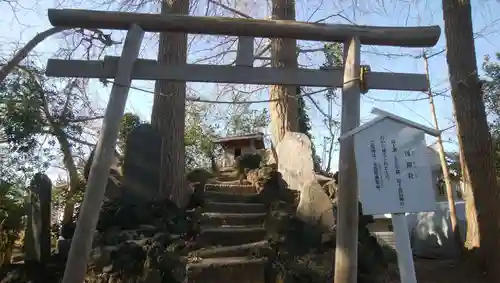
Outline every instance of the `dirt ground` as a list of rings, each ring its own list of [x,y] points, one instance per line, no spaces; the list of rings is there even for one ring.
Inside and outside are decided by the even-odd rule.
[[[477,272],[473,272],[466,262],[463,262],[455,260],[436,260],[415,258],[415,266],[418,283],[497,283],[489,281]],[[401,283],[396,271],[398,266],[394,264],[389,267],[393,270],[388,271],[384,283]]]
[[[486,280],[483,275],[478,272],[474,272],[467,262],[448,260],[449,261],[443,260],[417,259],[415,263],[418,282],[425,283],[446,283],[450,282],[457,283],[493,283]]]

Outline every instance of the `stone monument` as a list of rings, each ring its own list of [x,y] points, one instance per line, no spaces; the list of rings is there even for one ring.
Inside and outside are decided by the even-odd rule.
[[[29,202],[27,214],[27,226],[24,247],[26,261],[45,263],[49,260],[51,253],[51,201],[52,183],[50,179],[47,175],[40,173],[36,173],[31,182],[29,188]]]

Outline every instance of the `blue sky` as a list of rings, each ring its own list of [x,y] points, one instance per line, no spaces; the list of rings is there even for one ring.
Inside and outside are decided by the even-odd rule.
[[[348,23],[341,17],[327,17],[340,12],[342,16],[358,24],[392,26],[440,25],[443,31],[441,1],[404,1],[344,0],[310,0],[297,2],[297,19],[311,21],[328,18],[327,23]],[[0,10],[3,14],[0,18],[0,58],[8,59],[21,44],[26,42],[37,33],[50,27],[46,14],[46,9],[58,7],[73,8],[104,8],[82,1],[56,3],[52,0],[22,0],[13,8],[6,2],[0,2]],[[429,105],[425,94],[414,92],[371,91],[362,97],[361,112],[362,123],[371,118],[370,113],[372,107],[377,107],[428,126],[432,126]],[[500,14],[500,3],[493,0],[472,0],[474,30],[481,34],[476,40],[476,52],[480,68],[484,56],[500,50],[497,40],[493,40],[498,34]],[[362,51],[362,64],[369,64],[374,71],[424,73],[424,64],[422,59],[416,59],[405,56],[383,56],[379,54],[403,54],[420,55],[421,49],[363,46]],[[430,61],[431,85],[435,91],[445,90],[449,86],[445,53],[434,57]],[[152,95],[144,92],[132,90],[127,105],[127,110],[135,112],[145,119],[149,119],[152,103]],[[436,97],[435,102],[441,129],[449,128],[453,123],[451,99],[445,95]],[[195,61],[214,52],[214,50],[199,52],[195,50],[210,49],[217,41],[216,37],[197,37],[192,45],[189,61]],[[265,2],[261,0],[237,1],[237,8],[257,18],[262,18],[268,15]],[[321,115],[308,101],[316,144],[321,156],[322,141],[327,132],[321,121]],[[33,54],[38,56],[39,64],[43,66],[48,58],[55,56],[58,37],[54,37],[38,46]],[[200,95],[205,98],[212,98],[223,89],[228,90],[227,86],[217,86],[213,84],[189,84],[189,93]],[[90,91],[95,104],[104,107],[110,90],[93,81]],[[299,62],[315,69],[323,62],[324,58],[320,53],[309,54],[299,57]],[[143,45],[143,57],[154,58],[156,53],[156,39],[150,36]],[[443,134],[447,151],[456,149],[455,128],[451,128]],[[153,82],[134,82],[135,86],[149,90],[153,88]],[[266,91],[253,92],[251,99],[265,99],[268,95]],[[333,118],[340,118],[340,98],[333,107]],[[205,11],[206,1],[199,1],[194,13],[200,14]],[[445,47],[445,39],[443,34],[438,43],[432,50],[437,52]],[[326,113],[326,101],[319,95],[314,97]],[[303,48],[319,47],[318,43],[300,42]],[[107,54],[119,54],[121,46],[108,51]],[[144,11],[156,12],[155,5],[149,5]],[[252,106],[256,108],[269,107],[266,103]],[[114,38],[119,39],[122,33],[113,32]],[[338,157],[334,155],[333,164],[335,169]],[[434,142],[429,138],[428,143]],[[230,55],[225,61],[230,60]]]

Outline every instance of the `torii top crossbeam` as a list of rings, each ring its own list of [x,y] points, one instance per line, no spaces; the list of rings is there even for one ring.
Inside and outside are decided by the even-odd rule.
[[[361,44],[408,47],[430,47],[436,44],[440,36],[441,31],[439,26],[417,27],[385,27],[313,23],[285,20],[266,20],[219,17],[201,17],[181,15],[166,15],[143,13],[97,11],[74,9],[48,9],[48,16],[52,25],[56,27],[99,29],[113,29],[128,30],[133,23],[137,24],[146,32],[178,32],[196,34],[243,36],[273,38],[271,37],[291,38],[302,40],[344,42],[354,36],[359,38]]]

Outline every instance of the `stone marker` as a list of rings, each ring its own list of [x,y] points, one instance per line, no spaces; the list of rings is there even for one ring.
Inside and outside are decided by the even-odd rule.
[[[135,201],[151,201],[155,200],[160,183],[161,145],[161,135],[155,130],[151,124],[141,124],[128,134],[125,147],[124,161],[122,166],[123,178],[123,187],[122,198],[129,199]],[[185,194],[179,202],[183,207],[187,205],[191,196],[194,192],[194,188],[186,183]]]
[[[305,134],[294,132],[287,132],[282,141],[277,145],[276,150],[278,158],[278,170],[282,175],[289,188],[300,192],[300,199],[297,211],[298,217],[307,223],[321,226],[325,232],[333,231],[335,219],[333,212],[333,207],[331,201],[318,182],[314,170],[314,163],[312,158],[311,143],[309,139]]]
[[[36,173],[29,187],[30,201],[28,207],[28,222],[24,245],[25,255],[26,261],[34,261],[44,263],[48,261],[51,255],[51,235],[50,231],[51,221],[51,198],[52,184],[50,179],[47,175],[40,173]]]
[[[127,192],[133,197],[139,197],[147,201],[152,200],[159,186],[159,179],[161,155],[161,135],[153,129],[152,125],[148,124],[142,124],[130,132],[127,137],[125,148],[123,167],[122,168],[124,179],[127,184]]]

